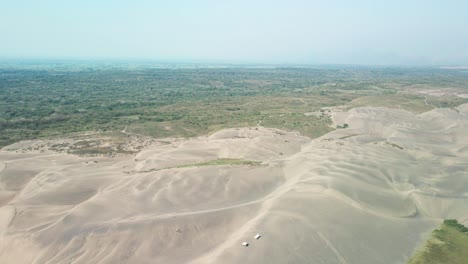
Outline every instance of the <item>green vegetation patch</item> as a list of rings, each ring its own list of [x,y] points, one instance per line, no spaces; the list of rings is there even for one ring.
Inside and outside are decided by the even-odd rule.
[[[378,107],[399,108],[407,110],[413,112],[418,113],[422,113],[430,110],[435,107],[430,105],[424,102],[424,96],[416,95],[404,95],[400,94],[398,95],[389,95],[367,96],[361,97],[356,99],[349,103],[349,109],[357,107],[364,107],[369,106]]]
[[[262,162],[258,161],[245,160],[241,159],[223,158],[225,159],[220,159],[212,160],[204,162],[187,164],[180,165],[175,168],[179,168],[194,167],[209,166],[216,166],[235,165],[254,166],[258,166],[262,165]]]
[[[432,236],[426,243],[423,249],[419,251],[410,259],[409,264],[464,264],[468,263],[468,228],[457,222],[457,220],[445,220],[439,229],[433,231]]]

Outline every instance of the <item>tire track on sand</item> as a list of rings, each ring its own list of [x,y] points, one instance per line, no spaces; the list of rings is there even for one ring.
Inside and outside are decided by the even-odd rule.
[[[347,264],[346,260],[343,257],[337,249],[321,232],[317,232],[318,235],[333,252],[337,258],[338,262],[342,264]]]
[[[5,162],[1,162],[0,160],[0,175],[2,172],[6,167],[6,163]]]
[[[257,215],[248,221],[240,228],[231,234],[228,239],[213,250],[190,262],[194,264],[203,263],[221,263],[217,259],[228,249],[236,245],[241,239],[245,237],[245,234],[252,230],[260,221],[270,210],[275,203],[275,201],[293,188],[303,175],[299,174],[292,178],[291,178],[266,197],[265,197]]]

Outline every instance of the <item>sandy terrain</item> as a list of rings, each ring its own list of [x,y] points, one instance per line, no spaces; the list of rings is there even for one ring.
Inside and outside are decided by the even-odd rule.
[[[438,109],[418,115],[406,111],[381,108],[358,108],[334,114],[334,123],[349,124],[348,129],[339,129],[313,141],[295,134],[261,127],[223,130],[210,136],[150,147],[136,154],[111,158],[82,157],[50,151],[21,153],[10,147],[0,152],[0,263],[227,263],[404,263],[440,223],[443,218],[455,218],[463,223],[468,224],[468,103],[454,110]],[[219,158],[239,158],[264,162],[262,166],[232,165],[177,168],[177,166],[211,160]],[[259,240],[253,239],[256,233],[264,234]],[[244,241],[251,243],[247,248],[240,245]]]
[[[468,94],[465,93],[465,90],[460,88],[446,87],[443,89],[432,88],[430,87],[418,85],[414,85],[407,88],[408,91],[414,90],[418,93],[427,95],[435,97],[449,96],[453,96],[463,98],[468,98]]]

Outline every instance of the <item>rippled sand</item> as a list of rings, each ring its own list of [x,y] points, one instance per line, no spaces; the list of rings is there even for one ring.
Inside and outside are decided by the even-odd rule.
[[[406,111],[381,108],[359,108],[333,115],[337,124],[348,123],[350,128],[337,130],[313,141],[295,134],[260,127],[256,128],[226,129],[209,136],[152,147],[133,156],[116,158],[86,158],[54,152],[34,153],[15,153],[15,144],[0,152],[0,263],[251,263],[404,263],[444,218],[454,218],[468,224],[468,104],[455,109],[438,109],[418,115]],[[218,158],[238,158],[262,161],[262,166],[227,166],[177,167]],[[258,232],[264,234],[259,240],[253,238]],[[251,243],[247,248],[240,245],[244,241]]]

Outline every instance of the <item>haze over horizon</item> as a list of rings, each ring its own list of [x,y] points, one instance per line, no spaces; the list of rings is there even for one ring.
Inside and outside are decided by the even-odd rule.
[[[168,2],[154,1],[96,1],[64,2],[56,0],[37,1],[22,0],[0,2],[0,58],[87,58],[110,59],[142,59],[166,61],[239,63],[306,64],[420,65],[468,65],[468,17],[464,14],[468,8],[468,2],[456,0],[442,1],[406,1],[398,0],[390,2],[365,0],[351,1],[316,1],[294,0],[286,2],[276,1],[261,1],[251,2],[243,0],[230,3],[208,0],[195,1],[181,0]]]

